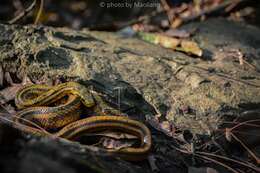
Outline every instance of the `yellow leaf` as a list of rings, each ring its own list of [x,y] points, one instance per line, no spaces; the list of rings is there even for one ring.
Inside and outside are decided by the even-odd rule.
[[[187,40],[182,40],[181,42],[181,46],[179,50],[184,52],[193,54],[198,56],[202,56],[202,50],[198,45],[196,42]]]
[[[162,35],[158,35],[156,38],[156,42],[162,46],[166,48],[168,48],[175,49],[180,43],[180,39],[170,37]]]

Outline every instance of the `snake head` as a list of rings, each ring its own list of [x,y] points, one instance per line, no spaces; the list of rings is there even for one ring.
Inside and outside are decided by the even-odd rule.
[[[89,89],[86,87],[78,83],[74,82],[67,82],[67,85],[73,88],[72,92],[80,97],[83,104],[87,107],[91,107],[95,105],[95,101]]]

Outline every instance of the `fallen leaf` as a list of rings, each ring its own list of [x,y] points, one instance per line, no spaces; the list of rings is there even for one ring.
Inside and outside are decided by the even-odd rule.
[[[171,25],[172,28],[178,28],[181,24],[182,26],[183,20],[181,18],[178,18],[174,19],[174,20]]]
[[[202,50],[198,45],[196,42],[187,40],[182,40],[181,43],[181,48],[179,50],[184,52],[193,54],[199,56],[199,57],[202,56]]]
[[[155,40],[155,44],[159,44],[164,47],[167,48],[176,49],[176,48],[180,43],[180,39],[175,38],[162,35],[158,35]]]
[[[202,56],[202,50],[195,41],[185,40],[178,38],[171,37],[161,34],[150,33],[142,32],[138,32],[137,35],[140,38],[145,41],[155,44],[160,45],[166,48],[168,48],[186,53],[191,54],[198,56]]]
[[[129,147],[133,146],[136,142],[137,141],[131,140],[118,140],[106,137],[103,137],[101,140],[102,146],[108,149],[113,149],[120,150],[120,149]]]
[[[143,32],[138,32],[138,36],[143,40],[154,44],[158,44],[166,48],[169,48],[174,49],[180,44],[180,40],[176,38],[169,37],[161,34],[155,34]]]

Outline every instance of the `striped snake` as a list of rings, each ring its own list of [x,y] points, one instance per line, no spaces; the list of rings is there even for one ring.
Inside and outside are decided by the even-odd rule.
[[[120,116],[108,115],[101,111],[99,105],[101,101],[101,105],[107,105],[98,94],[90,92],[90,90],[81,84],[74,82],[68,82],[53,86],[35,84],[26,86],[17,92],[15,100],[15,104],[20,111],[14,116],[14,126],[20,130],[27,133],[43,136],[50,135],[53,137],[59,137],[74,141],[81,136],[92,133],[108,130],[113,130],[118,131],[136,136],[140,141],[140,145],[137,147],[126,147],[119,149],[101,149],[107,153],[114,155],[126,160],[140,160],[145,158],[149,152],[152,143],[150,130],[142,123],[138,121],[130,119],[124,116]],[[84,116],[84,109],[93,111],[94,116]],[[112,109],[112,112],[118,113],[119,111]],[[111,108],[108,105],[107,108]]]

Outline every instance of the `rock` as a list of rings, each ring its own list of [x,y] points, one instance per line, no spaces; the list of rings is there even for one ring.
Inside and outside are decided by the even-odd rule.
[[[5,62],[3,68],[14,66],[10,60],[26,61],[30,65],[26,67],[30,78],[35,81],[45,75],[50,76],[58,76],[77,77],[84,81],[91,80],[96,82],[114,97],[119,92],[115,89],[123,83],[129,88],[133,88],[137,94],[142,96],[149,106],[141,107],[133,103],[147,114],[153,116],[154,112],[152,106],[156,107],[161,115],[174,122],[182,129],[190,128],[197,133],[205,133],[206,129],[201,128],[200,124],[205,122],[213,130],[218,123],[219,116],[232,109],[237,112],[259,106],[260,100],[260,82],[258,78],[260,65],[259,54],[257,49],[260,44],[259,29],[249,26],[241,25],[221,19],[213,19],[200,24],[191,25],[186,28],[199,28],[194,38],[206,52],[204,59],[193,58],[186,55],[143,42],[133,38],[123,39],[119,36],[111,33],[99,32],[75,31],[63,28],[38,27],[30,26],[0,25],[1,36],[0,34],[1,51],[0,60]],[[230,58],[226,53],[219,55],[225,49],[232,48],[241,50],[246,60],[252,67],[245,64],[241,66],[236,58]],[[184,105],[191,107],[195,114],[184,116],[177,111]],[[242,78],[247,75],[251,78]],[[131,100],[131,94],[128,94]],[[19,65],[16,64],[18,70]]]
[[[123,161],[119,161],[116,159],[105,157],[101,157],[95,156],[95,153],[83,151],[79,146],[71,144],[69,145],[61,141],[52,140],[44,138],[37,138],[30,141],[20,152],[18,158],[20,165],[18,165],[18,169],[21,173],[26,172],[40,173],[45,172],[53,173],[62,171],[67,173],[86,172],[124,172],[131,171],[132,173],[145,172],[142,168]]]

